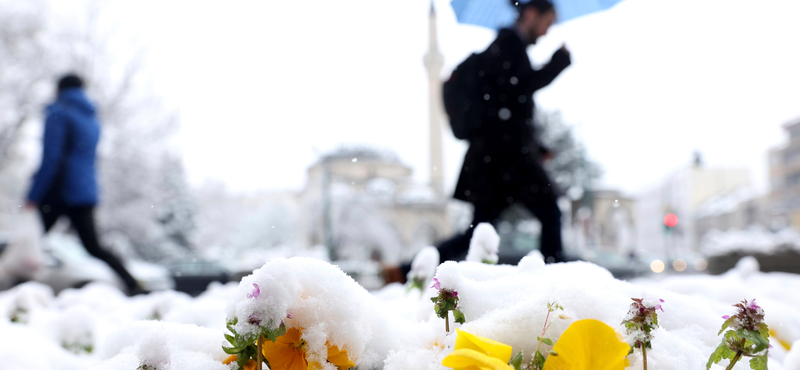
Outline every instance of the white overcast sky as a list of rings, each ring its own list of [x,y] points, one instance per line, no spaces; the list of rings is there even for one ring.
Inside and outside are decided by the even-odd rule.
[[[178,137],[192,183],[199,184],[209,179],[221,180],[237,191],[296,190],[304,186],[306,169],[320,153],[344,144],[367,144],[394,150],[402,160],[415,168],[417,181],[427,181],[427,79],[422,61],[427,45],[429,0],[253,1],[147,1],[111,1],[106,16],[148,49],[148,68],[157,89],[180,114],[181,130]],[[561,111],[605,171],[603,185],[637,192],[690,161],[693,151],[700,150],[710,165],[751,168],[754,182],[763,190],[766,186],[766,151],[784,140],[780,125],[800,115],[800,53],[799,2],[792,0],[625,0],[612,9],[557,25],[531,52],[540,63],[564,41],[573,52],[573,66],[535,98],[542,108]],[[472,51],[481,50],[493,39],[493,31],[457,24],[446,0],[435,0],[439,15],[439,40],[446,59],[445,73]],[[448,188],[455,182],[465,146],[445,131],[445,167]]]

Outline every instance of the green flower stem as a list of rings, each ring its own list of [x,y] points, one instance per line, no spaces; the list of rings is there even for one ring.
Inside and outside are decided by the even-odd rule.
[[[259,336],[259,338],[257,341],[257,370],[262,370],[262,365],[263,361],[262,356],[262,340],[263,338]]]
[[[740,349],[731,361],[729,365],[726,369],[727,370],[732,370],[736,362],[742,358],[743,353]],[[744,347],[746,343],[746,339],[743,338],[741,341],[741,345],[740,348]]]
[[[543,327],[542,333],[540,338],[539,339],[536,350],[534,352],[533,351],[534,357],[536,353],[540,352],[540,348],[542,344],[545,337],[546,330],[548,329],[550,325],[548,324],[549,316],[552,311],[548,309]]]
[[[446,328],[446,332],[450,333],[449,332],[449,311],[446,311],[445,316]]]
[[[736,362],[742,357],[742,352],[738,350],[735,356],[731,361],[729,365],[726,369],[727,370],[732,370]]]
[[[647,360],[646,347],[643,343],[641,346],[643,358],[643,370],[647,370]]]

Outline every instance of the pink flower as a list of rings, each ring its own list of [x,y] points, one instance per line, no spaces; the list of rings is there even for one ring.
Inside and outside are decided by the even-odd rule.
[[[255,288],[251,291],[253,292],[247,294],[247,298],[258,298],[260,294],[260,289],[258,285],[254,283],[252,284],[254,287]]]
[[[442,289],[439,280],[437,278],[433,278],[434,284],[433,283],[432,288],[435,288],[436,290],[441,292]]]
[[[730,318],[730,315],[725,315],[723,316],[722,317],[722,318],[727,320],[728,319]]]

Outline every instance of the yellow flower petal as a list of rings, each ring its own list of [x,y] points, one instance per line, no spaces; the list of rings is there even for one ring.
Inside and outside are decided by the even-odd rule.
[[[442,361],[442,365],[444,366],[453,368],[457,370],[515,370],[507,362],[472,349],[456,349]]]
[[[236,355],[231,355],[221,362],[226,365],[230,364],[232,362],[237,360],[238,358],[238,356]]]
[[[245,364],[245,365],[243,370],[255,370],[257,364],[255,360],[251,359]],[[237,360],[239,356],[235,355],[231,355],[224,360],[223,359],[223,364],[227,365]]]
[[[772,329],[769,329],[769,333],[770,337],[776,339],[781,346],[784,347],[787,351],[791,350],[791,343],[785,341],[778,337],[777,333]]]
[[[271,370],[308,370],[308,364],[302,346],[301,332],[295,328],[290,328],[284,335],[277,338],[275,342],[268,340],[263,340],[262,345],[262,353],[270,365]]]
[[[561,336],[552,349],[557,353],[549,356],[546,361],[543,370],[623,370],[626,366],[626,357],[630,349],[628,344],[620,340],[613,328],[597,320],[587,319],[574,322]]]
[[[513,351],[511,346],[495,341],[491,339],[479,336],[457,329],[457,335],[455,349],[470,349],[500,360],[506,363],[510,360]]]
[[[356,366],[348,357],[346,350],[341,350],[336,346],[330,346],[329,344],[328,349],[327,361],[337,366],[339,370],[346,370],[350,368]]]

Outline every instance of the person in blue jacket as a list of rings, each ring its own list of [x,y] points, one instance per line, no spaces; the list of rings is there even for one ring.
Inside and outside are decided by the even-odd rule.
[[[52,227],[61,216],[67,216],[86,250],[93,256],[107,263],[119,276],[126,285],[129,295],[143,292],[136,280],[130,274],[118,258],[103,248],[98,241],[94,219],[94,210],[98,202],[98,189],[95,166],[96,160],[96,150],[100,135],[100,127],[96,117],[96,109],[89,101],[84,92],[82,78],[69,73],[59,80],[57,100],[46,108],[46,116],[42,160],[27,197],[26,207],[38,209],[42,219],[45,233]]]

